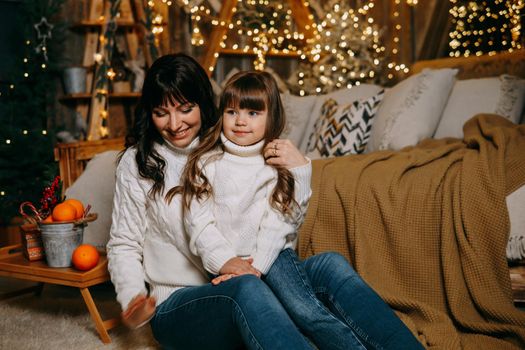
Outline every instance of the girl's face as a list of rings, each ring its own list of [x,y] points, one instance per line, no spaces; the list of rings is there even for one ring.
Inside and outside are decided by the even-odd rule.
[[[268,110],[258,111],[248,109],[226,108],[223,114],[223,132],[227,139],[240,146],[246,146],[254,144],[262,140],[265,134]]]
[[[175,146],[180,148],[184,148],[187,146],[196,138],[201,127],[201,118],[200,109],[197,104],[189,103],[181,104],[176,101],[175,105],[170,103],[166,105],[159,106],[153,109],[152,114],[153,123],[158,131],[164,139],[168,141]]]

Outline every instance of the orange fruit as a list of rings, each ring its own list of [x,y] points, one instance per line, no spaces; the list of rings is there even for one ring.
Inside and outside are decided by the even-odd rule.
[[[48,215],[42,222],[47,223],[52,223],[53,221],[52,215]]]
[[[77,214],[76,219],[81,219],[84,214],[84,208],[83,203],[79,200],[71,198],[72,199],[67,199],[62,203],[67,203],[72,205],[76,208]]]
[[[96,248],[92,245],[88,244],[81,244],[73,251],[72,256],[72,263],[75,268],[82,271],[86,271],[91,269],[97,265],[100,257],[100,255]]]
[[[75,207],[73,205],[66,203],[62,202],[64,203],[60,203],[55,206],[52,212],[52,217],[53,221],[68,221],[75,220],[77,216],[77,212]]]

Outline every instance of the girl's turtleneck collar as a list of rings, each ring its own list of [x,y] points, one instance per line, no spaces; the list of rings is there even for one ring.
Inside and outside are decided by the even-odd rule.
[[[246,146],[242,146],[238,145],[227,139],[225,135],[221,132],[220,136],[226,152],[237,156],[244,157],[249,157],[259,155],[261,155],[264,144],[264,139],[252,145]]]
[[[165,139],[164,139],[166,147],[171,150],[175,152],[186,156],[194,150],[199,144],[199,137],[196,137],[189,145],[183,148],[178,147],[172,144],[169,140]]]

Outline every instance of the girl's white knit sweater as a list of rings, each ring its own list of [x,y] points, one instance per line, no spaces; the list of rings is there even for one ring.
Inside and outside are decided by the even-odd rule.
[[[175,196],[169,205],[164,198],[167,191],[180,183],[180,177],[187,160],[188,153],[199,144],[197,138],[186,149],[179,149],[166,142],[162,145],[156,144],[154,149],[166,160],[164,191],[153,200],[148,194],[153,183],[141,177],[135,160],[136,152],[135,148],[128,149],[120,160],[116,173],[116,184],[110,238],[107,245],[108,267],[117,295],[118,301],[125,310],[132,298],[141,293],[147,294],[147,284],[149,288],[149,294],[156,297],[158,305],[168,298],[171,293],[182,287],[200,285],[210,282],[200,258],[191,252],[184,228],[180,196]],[[298,184],[305,185],[306,191],[299,190],[295,198],[299,202],[306,202],[297,195],[307,193],[309,197],[311,169],[304,174],[293,172]],[[302,207],[303,214],[307,207]]]
[[[289,247],[295,248],[297,233],[311,193],[310,185],[311,163],[292,169],[293,173],[298,182],[295,187],[296,197],[303,210],[297,209],[291,217],[285,216],[270,205],[271,196],[277,181],[277,172],[274,167],[266,164],[261,152],[265,141],[249,146],[240,146],[228,140],[222,133],[221,137],[224,147],[224,153],[217,155],[213,153],[203,161],[203,172],[213,187],[213,195],[204,200],[193,199],[184,219],[192,253],[201,257],[205,269],[213,274],[218,275],[221,267],[232,257],[253,257],[253,267],[266,274],[274,261],[282,250]]]

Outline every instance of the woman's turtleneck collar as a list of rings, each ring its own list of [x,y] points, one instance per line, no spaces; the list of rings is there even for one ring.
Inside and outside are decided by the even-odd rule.
[[[220,136],[226,152],[237,156],[244,157],[250,157],[262,154],[262,150],[264,145],[264,139],[252,145],[246,146],[242,146],[238,145],[227,139],[225,135],[221,132]]]
[[[178,147],[172,144],[169,140],[165,139],[164,139],[166,147],[171,150],[182,155],[188,156],[191,151],[193,151],[199,144],[199,137],[196,137],[189,145],[183,148]]]

